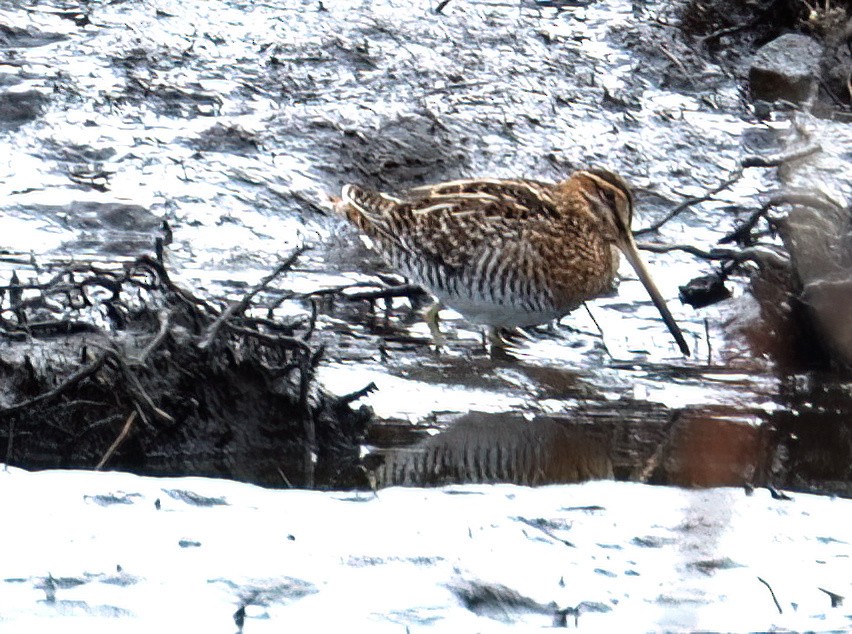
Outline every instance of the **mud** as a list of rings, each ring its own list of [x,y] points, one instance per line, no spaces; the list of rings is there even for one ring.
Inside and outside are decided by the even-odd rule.
[[[312,246],[286,276],[257,295],[246,315],[285,324],[313,323],[309,346],[324,353],[315,370],[314,418],[328,417],[328,436],[304,443],[298,416],[271,414],[292,406],[293,392],[269,393],[268,358],[251,346],[237,346],[253,370],[218,359],[222,367],[209,374],[191,365],[203,384],[209,422],[225,411],[229,420],[220,430],[188,416],[177,441],[157,447],[138,425],[110,465],[153,472],[222,474],[269,483],[310,483],[305,454],[336,456],[317,460],[314,483],[363,484],[365,467],[380,469],[384,459],[409,481],[440,452],[457,447],[457,436],[435,437],[463,416],[489,416],[462,452],[472,469],[456,464],[438,478],[497,474],[485,468],[497,447],[517,447],[511,465],[531,446],[574,445],[554,461],[583,462],[590,442],[604,450],[615,477],[695,484],[770,483],[849,494],[849,398],[847,381],[800,326],[803,312],[787,296],[795,292],[772,215],[760,217],[737,248],[752,254],[711,257],[721,238],[743,227],[777,187],[818,181],[838,200],[849,199],[847,102],[821,95],[818,121],[806,113],[749,104],[745,83],[748,56],[783,28],[815,33],[793,0],[752,3],[619,2],[557,7],[477,1],[449,3],[439,15],[415,3],[361,2],[254,4],[227,2],[0,5],[0,87],[2,213],[3,361],[14,364],[12,287],[46,284],[56,272],[81,261],[116,271],[145,254],[161,256],[174,281],[219,310],[240,299],[298,244]],[[441,313],[449,349],[437,355],[417,311],[423,300],[400,283],[347,225],[332,215],[328,199],[350,180],[390,191],[437,180],[475,176],[558,178],[583,165],[603,165],[624,174],[637,189],[639,239],[693,248],[648,254],[649,266],[696,353],[681,359],[637,281],[626,276],[616,296],[599,300],[558,325],[533,331],[514,359],[492,359],[482,349],[479,332],[448,310]],[[726,286],[731,298],[695,309],[677,303],[678,288],[709,274]],[[40,454],[7,425],[0,438],[15,465],[65,465],[51,450]],[[127,409],[80,446],[77,465],[97,463],[123,429]],[[818,155],[757,168],[745,158],[782,153],[800,140],[803,127],[822,145]],[[177,381],[174,398],[161,384],[162,400],[179,411],[198,387]],[[5,397],[7,407],[51,385],[44,370],[29,390]],[[393,452],[412,442],[425,461],[418,468]],[[540,439],[520,421],[549,421]],[[373,410],[372,422],[361,437],[361,405]],[[56,357],[79,358],[80,332],[70,348]],[[522,431],[517,440],[505,440],[505,427]],[[148,319],[146,335],[155,336],[159,324]],[[842,56],[843,40],[824,49]],[[21,301],[33,301],[37,290],[25,289]],[[479,433],[493,424],[492,441]],[[64,457],[77,446],[65,439]],[[215,445],[233,443],[224,455]]]

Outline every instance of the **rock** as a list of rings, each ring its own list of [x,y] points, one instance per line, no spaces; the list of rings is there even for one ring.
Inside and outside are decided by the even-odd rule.
[[[682,302],[690,305],[694,308],[701,308],[725,300],[731,296],[731,292],[724,284],[724,275],[720,272],[714,272],[713,274],[697,277],[691,280],[685,285],[679,287],[679,296]]]
[[[37,90],[31,89],[23,91],[9,90],[0,92],[0,125],[6,125],[14,127],[31,121],[39,117],[48,101],[46,96]]]
[[[799,291],[799,298],[827,353],[838,366],[852,368],[852,321],[848,318],[852,311],[852,282],[849,277],[849,272],[852,268],[852,208],[826,206],[820,209],[796,205],[779,228],[781,236],[790,253]]]
[[[805,102],[816,90],[819,65],[822,53],[822,45],[812,38],[798,34],[784,34],[760,48],[755,55],[750,68],[749,77],[752,99],[769,101],[785,100],[796,103]]]

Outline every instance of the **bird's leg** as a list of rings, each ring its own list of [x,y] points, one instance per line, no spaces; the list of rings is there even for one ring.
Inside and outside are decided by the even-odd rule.
[[[505,344],[500,334],[498,328],[491,326],[487,326],[482,332],[483,336],[482,343],[486,352],[495,348],[501,348]]]
[[[498,357],[502,356],[502,351],[504,350],[505,342],[500,334],[499,329],[493,326],[486,326],[482,331],[482,346],[485,353],[493,357],[496,355]]]
[[[430,331],[432,338],[437,350],[440,350],[445,344],[445,339],[440,330],[439,323],[439,312],[443,307],[440,301],[437,301],[429,307],[424,314],[424,318]]]

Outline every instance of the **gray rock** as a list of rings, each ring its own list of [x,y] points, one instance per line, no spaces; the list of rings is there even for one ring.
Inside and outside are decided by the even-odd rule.
[[[24,124],[39,117],[48,101],[47,97],[37,90],[32,89],[24,91],[17,91],[11,90],[0,92],[0,125],[6,125],[13,127]]]
[[[822,206],[794,206],[788,216],[779,226],[781,236],[790,254],[801,301],[811,322],[825,349],[837,365],[852,369],[852,321],[848,318],[852,311],[852,280],[849,273],[852,267],[852,210],[826,202]]]
[[[751,65],[749,75],[752,99],[768,101],[785,100],[796,103],[805,102],[816,90],[819,65],[822,52],[822,45],[812,38],[798,34],[785,34],[766,44],[757,51]]]

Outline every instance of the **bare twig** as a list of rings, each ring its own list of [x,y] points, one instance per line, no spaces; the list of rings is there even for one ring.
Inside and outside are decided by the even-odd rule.
[[[160,326],[158,333],[148,344],[135,361],[138,365],[143,365],[151,353],[162,343],[169,331],[171,315],[167,310],[161,310],[157,313]]]
[[[163,264],[148,255],[138,257],[129,269],[129,274],[135,268],[143,267],[151,270],[158,277],[161,284],[174,293],[176,297],[193,310],[193,314],[197,315],[198,307],[203,308],[207,313],[211,315],[216,313],[215,309],[206,302],[196,297],[191,293],[173,282]],[[125,280],[132,283],[134,281],[129,275]]]
[[[451,0],[441,0],[434,10],[434,13],[439,14],[441,14],[444,8],[448,5]]]
[[[30,337],[36,338],[40,337],[63,336],[86,333],[103,333],[101,329],[95,325],[84,321],[65,320],[36,322],[22,322],[13,326],[3,328],[4,334],[9,338],[15,340],[23,340]]]
[[[789,257],[769,246],[763,247],[757,246],[740,249],[714,247],[708,251],[692,245],[680,244],[669,244],[639,243],[637,248],[656,253],[666,253],[674,251],[684,252],[706,260],[739,262],[752,261],[760,265],[769,265],[781,268],[789,267]]]
[[[774,207],[786,204],[807,206],[831,213],[838,211],[839,205],[826,196],[809,192],[793,191],[788,191],[774,194],[739,227],[719,240],[720,243],[729,243],[734,242],[741,243],[746,242],[751,231],[761,218],[765,216],[768,211]]]
[[[149,411],[167,423],[173,425],[176,421],[172,416],[157,406],[145,389],[136,374],[130,367],[124,358],[118,354],[114,354],[113,357],[119,365],[128,383],[127,387],[128,391],[132,394],[138,405],[144,404]],[[144,415],[144,411],[140,409],[140,416],[144,422],[148,422]]]
[[[679,204],[662,218],[648,227],[639,229],[633,232],[634,236],[642,235],[658,231],[662,226],[681,213],[693,205],[710,200],[714,196],[732,185],[742,177],[742,169],[737,169],[728,178],[702,196],[690,198]]]
[[[601,327],[591,311],[587,302],[584,302],[584,306],[589,316],[593,322],[598,331],[603,349],[606,354],[612,359],[613,357],[606,343],[605,335]]]
[[[228,323],[227,325],[228,329],[246,337],[252,338],[270,347],[277,348],[282,348],[297,349],[305,353],[311,353],[311,348],[303,339],[295,337],[282,335],[273,335],[259,332],[251,329]]]
[[[699,38],[699,42],[706,45],[713,41],[725,36],[730,35],[754,26],[755,22],[751,22],[738,25],[736,25],[719,29],[703,37]]]
[[[120,446],[127,438],[132,428],[137,416],[137,411],[134,409],[128,417],[121,431],[114,441],[107,450],[95,468],[96,471],[102,470],[105,465]]]
[[[783,614],[783,611],[770,584],[761,577],[757,577],[758,581],[759,581],[765,585],[769,591],[777,609],[779,614]]]
[[[671,416],[669,420],[662,431],[663,438],[657,445],[654,452],[646,459],[641,470],[636,473],[635,477],[638,482],[647,483],[670,449],[673,443],[675,435],[674,433],[681,419],[681,412],[675,412]]]
[[[291,337],[297,329],[305,326],[309,319],[302,317],[288,323],[282,322],[268,317],[264,318],[251,316],[245,316],[238,322],[243,325],[262,326],[271,331],[284,334]]]
[[[299,246],[269,274],[265,277],[240,300],[228,306],[207,329],[206,333],[198,347],[203,350],[208,348],[216,337],[223,324],[236,315],[240,314],[246,310],[254,296],[261,291],[274,279],[289,269],[296,260],[305,250],[306,246]]]
[[[776,167],[788,162],[806,157],[823,150],[820,144],[809,144],[802,147],[786,151],[765,156],[755,155],[744,157],[741,162],[742,168],[757,167]]]
[[[388,299],[398,297],[406,297],[410,298],[418,296],[423,296],[427,294],[420,286],[411,284],[404,284],[381,289],[355,292],[341,295],[346,299],[351,301],[360,300],[367,300]]]
[[[640,243],[636,246],[641,250],[649,251],[653,253],[667,253],[675,251],[685,252],[700,258],[708,260],[725,260],[734,259],[737,251],[731,248],[713,248],[709,250],[702,249],[693,245],[683,244],[668,244],[646,243]]]
[[[362,388],[346,395],[338,397],[339,402],[348,404],[369,394],[378,389],[374,381],[369,383],[369,384]]]

